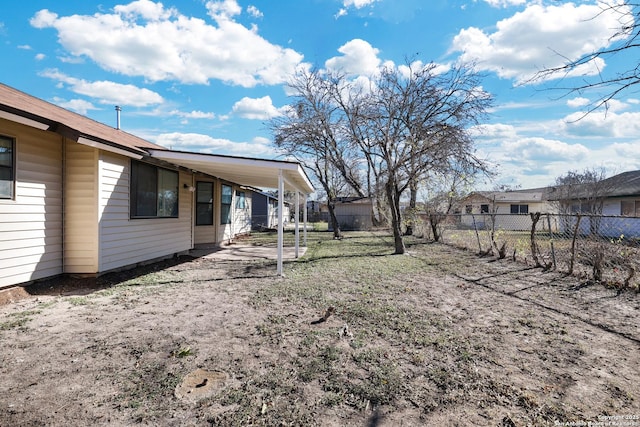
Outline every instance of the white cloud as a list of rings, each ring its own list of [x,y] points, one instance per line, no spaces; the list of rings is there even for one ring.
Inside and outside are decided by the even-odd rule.
[[[263,13],[256,7],[253,5],[251,5],[247,7],[247,12],[252,16],[255,18],[261,18],[263,17]]]
[[[524,83],[539,70],[563,65],[566,58],[577,58],[598,49],[610,46],[613,41],[611,37],[620,28],[619,15],[608,10],[604,11],[597,5],[565,3],[555,6],[545,6],[538,4],[530,4],[525,10],[497,23],[495,31],[490,33],[478,28],[472,27],[461,30],[454,38],[451,51],[461,52],[460,59],[466,62],[476,62],[479,69],[495,72],[500,77],[514,80],[518,83]],[[573,71],[571,75],[594,75],[606,65],[601,58],[585,66]]]
[[[30,23],[33,27],[41,29],[53,26],[56,22],[58,18],[58,15],[46,9],[38,11],[30,21]]]
[[[338,50],[344,56],[338,56],[328,59],[325,63],[326,69],[341,71],[351,75],[371,75],[375,73],[380,65],[381,61],[378,57],[379,50],[371,46],[368,42],[361,39],[354,39],[341,46]]]
[[[633,143],[615,143],[610,146],[620,157],[631,157],[636,159],[640,159],[640,145],[637,141]]]
[[[252,153],[253,157],[273,155],[275,149],[269,145],[269,140],[262,138],[257,138],[250,142],[235,142],[227,139],[213,138],[208,135],[193,133],[168,133],[161,134],[153,138],[157,144],[176,150],[189,151],[212,154],[218,154],[241,155],[246,156],[247,153]]]
[[[472,129],[472,134],[477,144],[479,157],[491,162],[493,170],[499,173],[499,182],[515,185],[519,184],[524,188],[532,188],[550,185],[556,177],[575,167],[576,164],[588,164],[595,156],[591,148],[581,142],[573,143],[551,137],[536,136],[544,133],[547,125],[536,122],[516,126],[509,124],[499,123],[482,125]],[[555,121],[552,125],[556,131],[560,125]]]
[[[578,108],[583,107],[589,105],[591,101],[589,99],[582,97],[577,97],[567,101],[567,106],[568,106],[572,108]]]
[[[29,45],[18,45],[17,47],[18,49],[27,50],[32,50],[32,47]]]
[[[137,16],[150,21],[159,21],[168,19],[173,15],[178,13],[175,9],[165,9],[161,3],[155,3],[149,0],[137,0],[127,5],[117,5],[113,8],[115,12],[129,19],[136,19]]]
[[[601,111],[597,111],[586,114],[583,112],[576,112],[568,115],[559,125],[559,129],[574,137],[594,138],[597,137],[620,138],[636,138],[640,133],[640,112],[625,112],[619,113],[615,109],[607,112]]]
[[[230,19],[234,16],[241,14],[242,8],[238,4],[236,0],[225,0],[221,1],[208,1],[205,5],[208,11],[209,15],[215,19]]]
[[[55,104],[63,108],[74,111],[82,115],[87,115],[89,110],[99,110],[92,103],[81,99],[77,99],[66,101],[59,98],[54,98],[53,100]]]
[[[484,124],[474,127],[471,131],[472,135],[484,138],[495,140],[499,140],[512,139],[517,137],[517,132],[514,126],[506,124]]]
[[[267,120],[282,115],[282,111],[274,106],[270,97],[266,96],[261,98],[251,98],[245,97],[235,103],[232,109],[233,114],[236,116],[248,119],[261,120]]]
[[[231,19],[242,11],[236,1],[206,2],[207,9],[217,25],[212,25],[204,20],[183,15],[175,9],[165,9],[162,4],[146,0],[141,0],[114,8],[112,13],[97,13],[93,15],[73,15],[61,17],[47,10],[39,10],[31,20],[31,25],[37,28],[54,28],[58,33],[58,41],[67,52],[66,56],[78,58],[89,58],[105,70],[129,76],[141,76],[150,81],[163,81],[172,80],[192,84],[206,84],[213,78],[230,84],[251,87],[261,84],[271,85],[285,82],[303,60],[303,56],[291,49],[274,45],[258,35],[255,27],[247,28]]]
[[[210,113],[199,111],[184,112],[176,110],[172,110],[169,114],[175,116],[187,119],[211,119],[215,118],[215,113]]]
[[[612,99],[607,101],[605,105],[598,109],[608,113],[615,112],[619,112],[629,108],[629,104],[630,105],[636,104],[633,99],[629,99],[625,101],[621,101],[616,99]],[[577,97],[567,101],[567,106],[572,108],[576,108],[587,107],[587,109],[591,109],[595,106],[591,100],[587,98],[581,97]]]
[[[527,0],[483,0],[488,4],[493,7],[506,7],[520,5],[525,4]]]
[[[41,53],[35,55],[35,59],[38,61],[44,60],[46,57],[46,55]]]
[[[377,1],[379,0],[344,0],[342,5],[346,8],[350,7],[354,7],[357,9],[363,8],[363,7],[371,5]]]
[[[526,161],[530,161],[536,163],[554,161],[578,161],[583,159],[588,155],[589,151],[583,144],[569,144],[561,141],[535,137],[525,137],[504,143],[502,147],[505,149],[505,153],[511,160]]]
[[[98,99],[101,104],[104,104],[141,107],[163,103],[163,98],[157,93],[147,89],[137,87],[133,85],[123,84],[107,81],[97,81],[91,82],[81,79],[70,77],[56,70],[46,70],[39,75],[50,78],[57,81],[61,84],[65,84],[70,86],[70,90],[76,93]]]

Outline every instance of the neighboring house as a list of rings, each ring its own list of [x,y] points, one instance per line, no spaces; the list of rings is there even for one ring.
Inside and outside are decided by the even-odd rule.
[[[573,214],[580,213],[586,215],[581,220],[580,229],[583,234],[595,234],[615,238],[622,236],[630,238],[640,238],[640,170],[621,173],[606,179],[596,184],[584,184],[571,187],[570,196],[566,196],[567,191],[563,191],[563,187],[549,187],[548,200],[566,206],[565,210]],[[595,210],[605,217],[592,221],[590,215]],[[575,223],[565,221],[564,228],[571,230]],[[598,209],[593,209],[593,204],[599,204]]]
[[[364,197],[340,197],[335,202],[334,211],[339,224],[342,231],[369,230],[372,228],[373,203],[372,199]],[[329,220],[329,228],[332,230],[331,224]]]
[[[548,200],[553,202],[562,203],[569,206],[571,212],[589,213],[588,203],[602,203],[601,215],[610,215],[630,217],[640,217],[640,170],[626,172],[607,178],[596,184],[589,184],[575,185],[571,187],[570,195],[564,195],[568,191],[563,191],[563,187],[550,187],[548,191]]]
[[[582,235],[595,234],[606,237],[615,238],[622,236],[629,238],[640,238],[640,171],[629,171],[611,177],[594,184],[582,184],[500,192],[473,192],[463,199],[457,209],[462,213],[461,220],[463,224],[470,226],[485,227],[491,219],[488,214],[496,213],[496,228],[511,230],[528,230],[531,226],[531,220],[528,214],[536,212],[556,214],[568,213],[564,215],[554,215],[555,220],[549,222],[552,228],[562,231],[573,232],[576,219],[575,214],[582,213],[579,230]],[[543,222],[541,226],[549,225]]]
[[[265,192],[255,189],[252,192],[252,215],[251,220],[253,229],[257,230],[266,229],[276,229],[278,222],[278,201],[277,197]],[[285,201],[283,215],[285,224],[287,223],[291,215],[289,203]]]
[[[250,230],[251,204],[242,186],[265,186],[307,194],[314,190],[299,163],[175,151],[169,150],[118,129],[110,127],[0,84],[0,288],[62,274],[94,275],[186,252],[198,244],[220,244]],[[280,246],[277,270],[281,273],[282,259]]]
[[[532,223],[529,213],[539,212],[544,213],[555,213],[554,205],[546,201],[546,189],[540,189],[518,190],[502,192],[496,191],[484,191],[471,193],[459,202],[458,210],[462,213],[461,218],[462,223],[468,226],[485,227],[491,219],[490,214],[495,214],[495,227],[507,230],[530,230]]]

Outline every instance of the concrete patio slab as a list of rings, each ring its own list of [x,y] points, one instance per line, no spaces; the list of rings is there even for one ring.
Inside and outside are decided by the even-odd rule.
[[[277,260],[277,248],[268,246],[260,246],[237,244],[233,244],[217,247],[197,247],[191,250],[189,254],[195,257],[200,257],[210,259],[214,259],[231,261],[236,260],[252,260],[256,259],[271,260]],[[295,260],[295,247],[283,247],[283,260]],[[299,258],[305,254],[307,248],[300,246],[298,252]]]

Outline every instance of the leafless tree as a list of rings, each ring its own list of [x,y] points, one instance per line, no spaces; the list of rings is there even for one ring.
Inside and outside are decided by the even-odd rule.
[[[335,202],[344,189],[345,185],[358,195],[364,196],[357,157],[350,148],[348,139],[344,138],[345,117],[343,111],[336,102],[336,91],[344,79],[341,75],[322,74],[317,70],[299,72],[289,83],[289,89],[294,93],[291,107],[287,114],[274,119],[268,124],[275,136],[275,145],[295,158],[312,171],[327,197],[330,220],[335,239],[341,237],[340,225],[335,213]]]
[[[609,73],[605,70],[599,68],[599,73],[591,78],[583,76],[578,80],[572,80],[570,85],[565,86],[559,85],[554,88],[561,91],[566,95],[595,90],[601,90],[599,97],[589,105],[586,115],[601,107],[608,108],[608,103],[612,100],[631,90],[640,83],[640,64],[637,60],[637,53],[634,49],[640,47],[640,3],[632,1],[604,0],[598,0],[600,11],[591,19],[597,19],[600,15],[609,14],[615,15],[619,24],[613,29],[610,38],[611,44],[607,47],[588,53],[577,58],[568,58],[557,52],[566,59],[563,65],[544,69],[538,72],[530,81],[534,82],[546,80],[560,76],[568,77],[581,68],[590,65],[597,66],[599,61],[607,59],[617,55],[630,56],[632,59],[631,63],[636,65],[625,70]]]
[[[556,202],[562,215],[562,219],[565,230],[572,230],[572,242],[570,251],[569,272],[573,272],[576,258],[581,259],[583,264],[592,265],[593,277],[594,281],[598,282],[602,281],[603,264],[605,260],[605,254],[609,249],[609,241],[600,239],[600,231],[604,202],[608,195],[614,188],[616,184],[614,180],[607,178],[607,172],[605,168],[587,168],[581,172],[575,171],[570,171],[566,174],[556,179],[556,186],[552,187],[549,199]],[[584,220],[588,220],[589,234],[587,238],[583,240],[580,246],[576,246],[576,240],[582,229],[580,225],[584,224]]]
[[[587,168],[582,171],[570,171],[563,175],[556,178],[555,182],[555,186],[551,187],[550,200],[554,201],[558,206],[560,212],[566,214],[579,212],[583,214],[592,215],[602,215],[603,205],[608,192],[612,190],[613,183],[606,180],[607,176],[607,172],[606,168]]]
[[[395,254],[405,253],[402,228],[401,198],[410,185],[429,172],[445,174],[454,163],[471,170],[485,170],[485,164],[474,155],[474,145],[468,131],[469,127],[478,123],[492,103],[491,95],[479,89],[480,77],[469,65],[457,65],[442,73],[436,64],[413,66],[408,63],[406,67],[383,69],[365,85],[336,74],[316,72],[302,73],[290,86],[295,93],[292,114],[273,121],[271,126],[276,136],[276,145],[300,157],[309,157],[315,165],[322,165],[324,161],[333,163],[356,193],[369,196],[372,187],[383,189],[394,238]],[[362,186],[362,172],[366,168],[367,186]],[[375,185],[369,184],[372,176]],[[318,177],[321,182],[327,179]],[[316,167],[316,172],[323,172]]]
[[[455,165],[452,165],[450,172],[443,174],[430,174],[424,180],[427,184],[423,207],[428,219],[429,224],[434,241],[439,241],[442,236],[442,229],[441,224],[447,219],[448,215],[454,213],[456,204],[467,194],[468,194],[473,183],[473,174],[469,175],[467,171],[461,170]]]
[[[415,68],[408,64],[404,73],[394,68],[385,68],[375,80],[355,125],[358,130],[356,141],[363,151],[367,151],[369,158],[379,161],[381,169],[394,239],[395,253],[400,254],[405,252],[402,229],[401,199],[404,192],[419,178],[429,173],[448,173],[452,164],[464,165],[469,169],[485,169],[485,164],[475,156],[473,142],[468,132],[470,126],[478,123],[492,103],[492,96],[479,89],[480,77],[471,66],[458,65],[443,73],[439,73],[437,65],[433,63]]]

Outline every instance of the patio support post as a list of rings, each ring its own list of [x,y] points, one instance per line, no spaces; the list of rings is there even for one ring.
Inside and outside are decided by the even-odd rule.
[[[294,209],[295,215],[295,258],[297,259],[299,256],[299,242],[300,238],[299,227],[299,204],[300,202],[299,191],[296,191],[295,196],[295,205]]]
[[[303,197],[304,204],[303,207],[303,246],[307,248],[307,224],[308,216],[307,201],[307,197],[306,193]]]
[[[282,169],[279,169],[278,174],[278,223],[277,246],[277,274],[283,277],[283,252],[284,230],[283,214],[284,208],[284,178]]]

